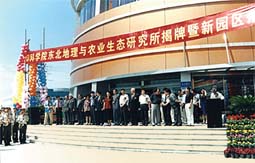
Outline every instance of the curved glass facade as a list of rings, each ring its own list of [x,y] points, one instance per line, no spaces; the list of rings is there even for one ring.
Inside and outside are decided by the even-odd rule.
[[[82,24],[86,22],[90,19],[94,17],[94,16],[98,14],[109,10],[119,6],[127,4],[132,2],[139,1],[137,0],[85,0],[85,2],[83,6],[80,11],[80,23]],[[76,0],[74,1],[76,6],[79,1],[80,0]],[[96,13],[96,9],[98,8],[99,13]],[[99,3],[96,2],[98,1]]]
[[[84,5],[80,12],[80,23],[82,24],[89,20],[90,19],[95,16],[96,4],[96,0],[87,0],[84,4]]]

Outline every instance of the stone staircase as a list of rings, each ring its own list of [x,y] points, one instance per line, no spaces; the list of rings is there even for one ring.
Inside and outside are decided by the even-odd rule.
[[[79,146],[96,149],[107,150],[142,152],[150,152],[173,153],[198,154],[211,154],[222,155],[227,143],[225,128],[209,129],[204,125],[190,127],[184,126],[180,127],[170,126],[172,127],[159,126],[155,127],[151,126],[144,127],[144,126],[94,126],[57,126],[29,125],[27,132],[28,136],[37,136],[38,140],[36,142],[75,146]]]

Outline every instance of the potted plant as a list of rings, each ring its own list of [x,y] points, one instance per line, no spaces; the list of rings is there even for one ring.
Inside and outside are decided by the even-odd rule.
[[[231,112],[234,114],[238,114],[242,113],[247,114],[252,114],[250,113],[254,114],[255,110],[255,97],[254,97],[250,95],[246,96],[234,96],[230,98],[230,103],[229,107]]]
[[[224,156],[227,158],[231,157],[231,147],[228,147],[228,148],[224,150]]]

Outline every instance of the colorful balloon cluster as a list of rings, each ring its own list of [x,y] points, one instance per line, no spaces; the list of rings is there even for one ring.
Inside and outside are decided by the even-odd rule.
[[[45,63],[39,63],[38,66],[38,82],[39,86],[44,87],[47,85],[46,80],[46,73],[45,69],[46,65]]]
[[[25,75],[25,64],[24,55],[28,52],[29,48],[28,45],[23,45],[21,50],[21,54],[19,58],[17,66],[16,79],[16,83],[15,96],[13,98],[13,104],[15,104],[15,107],[20,108],[22,107],[22,96],[24,88],[25,81],[24,83]]]
[[[34,107],[38,106],[39,102],[38,103],[38,98],[35,96],[31,96],[30,99],[30,107]]]
[[[22,100],[23,98],[22,106],[26,108],[30,107],[29,106],[30,100],[30,95],[26,87],[24,90],[23,96]]]
[[[40,102],[43,104],[46,100],[47,95],[48,97],[48,88],[46,87],[42,87],[42,86],[38,89],[40,89]]]
[[[29,67],[29,91],[31,96],[36,96],[36,92],[37,78],[37,64],[30,64]]]
[[[45,63],[39,63],[38,66],[38,81],[40,92],[40,102],[43,103],[44,103],[48,94],[48,90],[46,84],[47,86],[46,73],[46,69],[45,71],[46,65]]]
[[[16,94],[13,98],[13,103],[16,104],[20,104],[21,106],[22,100],[22,96],[23,92],[24,84],[25,73],[22,71],[17,71],[16,74],[16,91],[15,89]]]

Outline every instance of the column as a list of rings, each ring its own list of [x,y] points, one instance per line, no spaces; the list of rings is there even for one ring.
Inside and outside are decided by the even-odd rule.
[[[96,5],[95,12],[95,16],[99,14],[100,14],[100,0],[96,0]]]
[[[75,98],[77,98],[77,93],[78,87],[74,87],[73,92],[72,93]]]
[[[180,86],[181,84],[181,89],[186,89],[184,88],[191,87],[192,86],[191,81],[191,72],[181,72],[180,77],[181,75],[181,82]]]
[[[97,90],[97,84],[98,83],[95,82],[91,83],[91,91],[92,91],[96,92]]]

